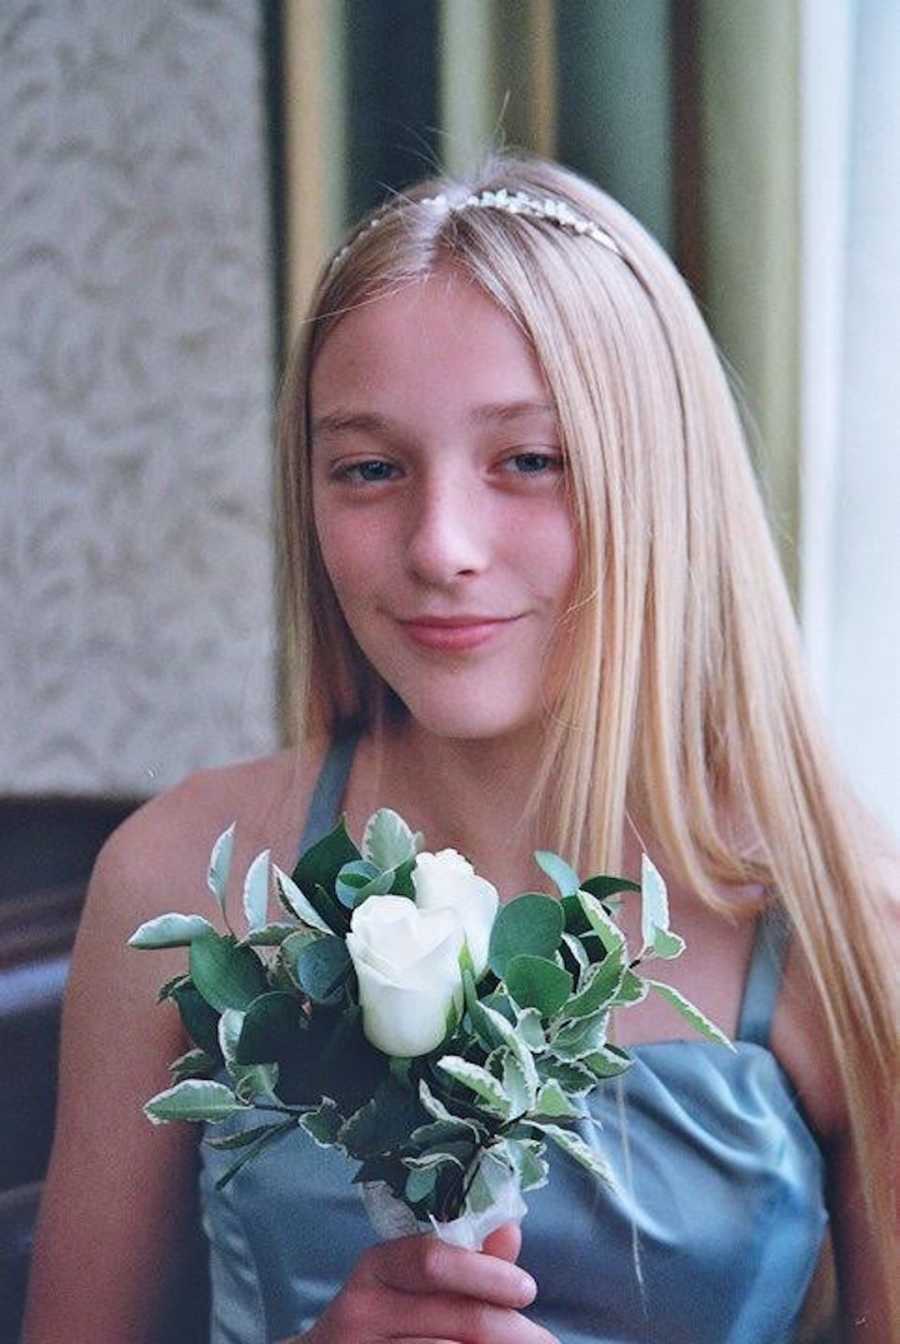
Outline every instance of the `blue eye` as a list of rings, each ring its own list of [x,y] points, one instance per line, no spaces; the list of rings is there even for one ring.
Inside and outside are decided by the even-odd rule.
[[[395,470],[392,464],[379,460],[370,460],[342,468],[337,474],[339,479],[348,481],[352,483],[380,483],[392,479],[391,473]]]
[[[528,475],[535,475],[544,474],[549,471],[561,470],[562,462],[559,457],[546,453],[530,451],[519,453],[507,460],[516,466],[517,474]]]

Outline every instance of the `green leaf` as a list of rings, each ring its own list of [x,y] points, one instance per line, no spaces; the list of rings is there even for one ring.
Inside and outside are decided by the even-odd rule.
[[[293,880],[276,865],[273,865],[277,895],[283,907],[306,925],[322,932],[330,934],[333,930],[316,908],[307,898]]]
[[[267,848],[259,854],[250,865],[246,875],[243,891],[243,906],[248,929],[251,933],[265,926],[267,918],[269,891],[269,874],[270,852]]]
[[[581,1058],[580,1063],[591,1071],[597,1079],[605,1079],[621,1075],[632,1066],[633,1060],[626,1052],[618,1047],[607,1044]]]
[[[546,1044],[544,1029],[541,1022],[541,1013],[535,1008],[526,1008],[517,1014],[517,1019],[515,1025],[517,1033],[525,1044],[533,1051],[542,1051]]]
[[[502,1078],[503,1089],[510,1102],[512,1115],[518,1116],[528,1112],[534,1099],[534,1094],[529,1087],[519,1059],[511,1051],[504,1051]]]
[[[269,989],[264,969],[258,957],[250,948],[238,946],[231,936],[223,937],[211,930],[193,940],[190,951],[190,972],[195,987],[210,1005],[221,1012],[228,1008],[246,1009],[257,996]]]
[[[225,911],[225,898],[232,857],[236,825],[234,821],[216,840],[211,851],[207,879],[208,885],[224,917]]]
[[[550,1048],[558,1058],[568,1061],[575,1061],[605,1044],[609,1016],[607,1010],[600,1010],[587,1017],[575,1020],[564,1025],[550,1040]]]
[[[303,1114],[300,1118],[299,1124],[315,1141],[321,1147],[331,1147],[338,1146],[338,1134],[344,1121],[334,1101],[326,1096],[318,1107]]]
[[[245,1015],[242,1011],[234,1009],[226,1009],[219,1018],[218,1034],[221,1053],[227,1067],[231,1071],[235,1061],[235,1049],[242,1030]]]
[[[438,1167],[428,1167],[423,1169],[414,1169],[410,1171],[406,1179],[404,1190],[406,1200],[413,1204],[418,1203],[427,1198],[435,1190],[439,1173]]]
[[[279,1067],[276,1062],[248,1065],[232,1065],[232,1071],[235,1082],[235,1091],[239,1100],[249,1104],[257,1096],[273,1097],[278,1081]]]
[[[341,1128],[339,1139],[352,1157],[361,1160],[388,1152],[406,1145],[410,1134],[418,1125],[421,1119],[421,1110],[417,1098],[405,1088],[400,1086],[389,1076],[376,1090],[374,1097],[345,1121]]]
[[[514,1028],[503,1016],[492,1009],[485,1007],[485,1011],[488,1015],[496,1031],[501,1037],[505,1046],[516,1056],[524,1075],[529,1095],[529,1106],[533,1103],[537,1090],[539,1081],[534,1060],[530,1050]]]
[[[545,958],[521,953],[507,962],[504,978],[505,986],[519,1008],[534,1007],[546,1018],[552,1017],[571,995],[573,984],[572,976],[564,969]]]
[[[559,890],[560,897],[565,898],[572,895],[578,890],[580,885],[578,876],[574,869],[564,860],[554,852],[539,850],[534,853],[535,860],[542,869],[551,879]]]
[[[596,1084],[596,1079],[582,1062],[557,1060],[550,1055],[537,1060],[536,1067],[540,1079],[547,1081],[555,1079],[570,1097],[584,1097]]]
[[[416,854],[415,836],[403,818],[391,809],[383,808],[375,812],[366,823],[362,840],[363,857],[380,870],[393,869]]]
[[[184,1028],[191,1040],[200,1048],[217,1060],[221,1057],[218,1041],[218,1014],[199,993],[189,977],[185,977],[180,984],[173,987],[170,996],[177,1005]]]
[[[505,1120],[511,1114],[511,1104],[501,1083],[483,1067],[466,1060],[459,1056],[448,1055],[441,1058],[436,1065],[439,1070],[477,1095],[492,1110],[500,1114]]]
[[[669,916],[667,890],[663,878],[647,855],[643,852],[641,872],[641,893],[642,897],[641,916],[641,931],[643,945],[645,949],[653,946],[655,929],[667,931],[669,927]]]
[[[564,1004],[560,1014],[566,1018],[578,1018],[590,1015],[613,1001],[623,981],[626,969],[623,944],[605,957],[603,961],[589,967],[582,979],[580,991]]]
[[[602,1155],[588,1145],[579,1135],[555,1125],[535,1122],[530,1122],[549,1137],[560,1148],[581,1165],[615,1189],[616,1183],[610,1167]]]
[[[581,885],[581,889],[593,895],[605,904],[612,904],[611,899],[616,893],[625,891],[638,893],[642,890],[639,884],[624,877],[603,875],[588,877]]]
[[[621,986],[610,1006],[630,1005],[642,1002],[646,998],[648,990],[646,981],[629,969],[624,975]]]
[[[314,1002],[326,1004],[335,1002],[339,997],[345,981],[352,967],[351,959],[344,939],[333,935],[324,935],[310,940],[301,947],[294,963],[294,973],[301,988]]]
[[[336,880],[335,889],[338,900],[346,908],[352,911],[371,896],[387,894],[392,892],[393,868],[384,873],[365,860],[358,860],[345,865],[340,871]]]
[[[154,1124],[182,1121],[217,1123],[245,1110],[228,1087],[216,1082],[191,1079],[183,1081],[152,1098],[143,1107],[145,1113]]]
[[[234,1056],[236,1063],[245,1065],[280,1061],[292,1055],[298,1049],[300,1033],[306,1028],[301,1008],[295,996],[283,991],[271,991],[256,998],[244,1015],[242,1028],[236,1042]]]
[[[625,944],[624,934],[603,907],[599,900],[589,892],[582,890],[576,894],[583,912],[592,930],[598,937],[606,953],[614,952]]]
[[[238,942],[238,946],[279,946],[290,936],[298,931],[298,924],[292,923],[273,922],[265,924],[254,930]]]
[[[710,1020],[694,1005],[678,991],[671,986],[649,978],[644,978],[644,983],[678,1010],[682,1015],[697,1031],[710,1040],[726,1047],[736,1053],[735,1047],[725,1033]]]
[[[156,1002],[161,1003],[168,999],[174,999],[174,993],[176,989],[191,983],[189,974],[183,973],[173,977],[162,985],[157,994]]]
[[[221,1190],[234,1178],[243,1167],[264,1149],[284,1135],[296,1128],[295,1120],[291,1119],[267,1128],[267,1132],[263,1133],[250,1145],[246,1147],[239,1158],[225,1174],[216,1181],[215,1189]]]
[[[543,1084],[539,1090],[534,1107],[535,1112],[539,1115],[563,1118],[576,1118],[582,1114],[581,1110],[575,1106],[557,1079],[550,1079]]]
[[[142,924],[131,936],[128,941],[128,946],[140,949],[156,949],[183,946],[190,946],[194,939],[208,933],[216,934],[212,925],[203,917],[196,915],[188,916],[176,913],[167,913]]]
[[[565,948],[569,953],[579,974],[579,982],[582,973],[586,971],[591,963],[584,945],[580,937],[567,931],[562,934],[562,941]],[[574,899],[584,923],[585,929],[589,928],[587,921],[576,898],[571,898]]]
[[[523,1193],[542,1187],[548,1183],[549,1165],[542,1153],[543,1145],[529,1139],[516,1139],[506,1138],[503,1143],[512,1167],[518,1175],[520,1188]]]
[[[507,965],[515,956],[525,954],[552,959],[560,944],[564,923],[564,915],[559,902],[543,894],[526,893],[501,906],[496,915],[492,929],[489,950],[489,965],[499,979],[505,979]]]
[[[344,865],[363,858],[347,831],[343,816],[333,829],[309,849],[302,854],[292,874],[293,881],[309,898],[319,913],[330,925],[333,932],[342,932],[348,925],[346,913],[332,896],[338,874]],[[326,903],[330,903],[330,910],[323,909],[317,888],[321,888]]]
[[[191,1049],[180,1056],[169,1065],[169,1070],[174,1084],[190,1078],[202,1078],[207,1077],[216,1070],[218,1061],[201,1049]]]
[[[679,935],[669,930],[664,930],[656,928],[653,934],[652,951],[659,958],[668,960],[678,958],[685,949],[685,942]]]

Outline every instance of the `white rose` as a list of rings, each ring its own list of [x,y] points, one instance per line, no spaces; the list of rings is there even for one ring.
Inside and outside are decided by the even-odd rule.
[[[454,849],[446,849],[434,854],[425,852],[418,855],[412,874],[417,908],[424,910],[452,909],[461,921],[477,979],[482,975],[488,964],[488,952],[491,930],[498,907],[498,893],[493,885],[475,873],[471,864]]]
[[[459,958],[465,936],[461,924],[451,910],[421,910],[405,896],[372,896],[354,910],[346,942],[358,979],[364,1034],[376,1048],[388,1054],[405,1057],[420,1056],[435,1048],[444,1038],[451,1004],[462,1005],[462,988]]]

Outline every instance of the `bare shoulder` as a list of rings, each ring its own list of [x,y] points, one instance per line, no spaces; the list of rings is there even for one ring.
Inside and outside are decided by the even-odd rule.
[[[287,750],[262,758],[197,772],[140,807],[110,836],[97,860],[91,896],[113,905],[118,916],[136,923],[167,911],[203,912],[208,897],[205,881],[208,858],[215,839],[234,822],[235,826],[235,853],[231,878],[236,881],[256,853],[270,848],[274,860],[284,867],[292,863],[325,747],[324,740],[313,740],[299,750]]]

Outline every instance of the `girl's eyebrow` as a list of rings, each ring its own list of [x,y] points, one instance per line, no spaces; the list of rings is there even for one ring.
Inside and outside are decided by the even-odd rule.
[[[311,437],[318,438],[356,432],[391,438],[401,438],[405,436],[404,425],[378,413],[338,409],[316,418],[311,422]],[[488,403],[471,409],[467,417],[474,423],[506,423],[530,416],[542,415],[556,418],[555,407],[549,402],[525,399],[510,402]]]

